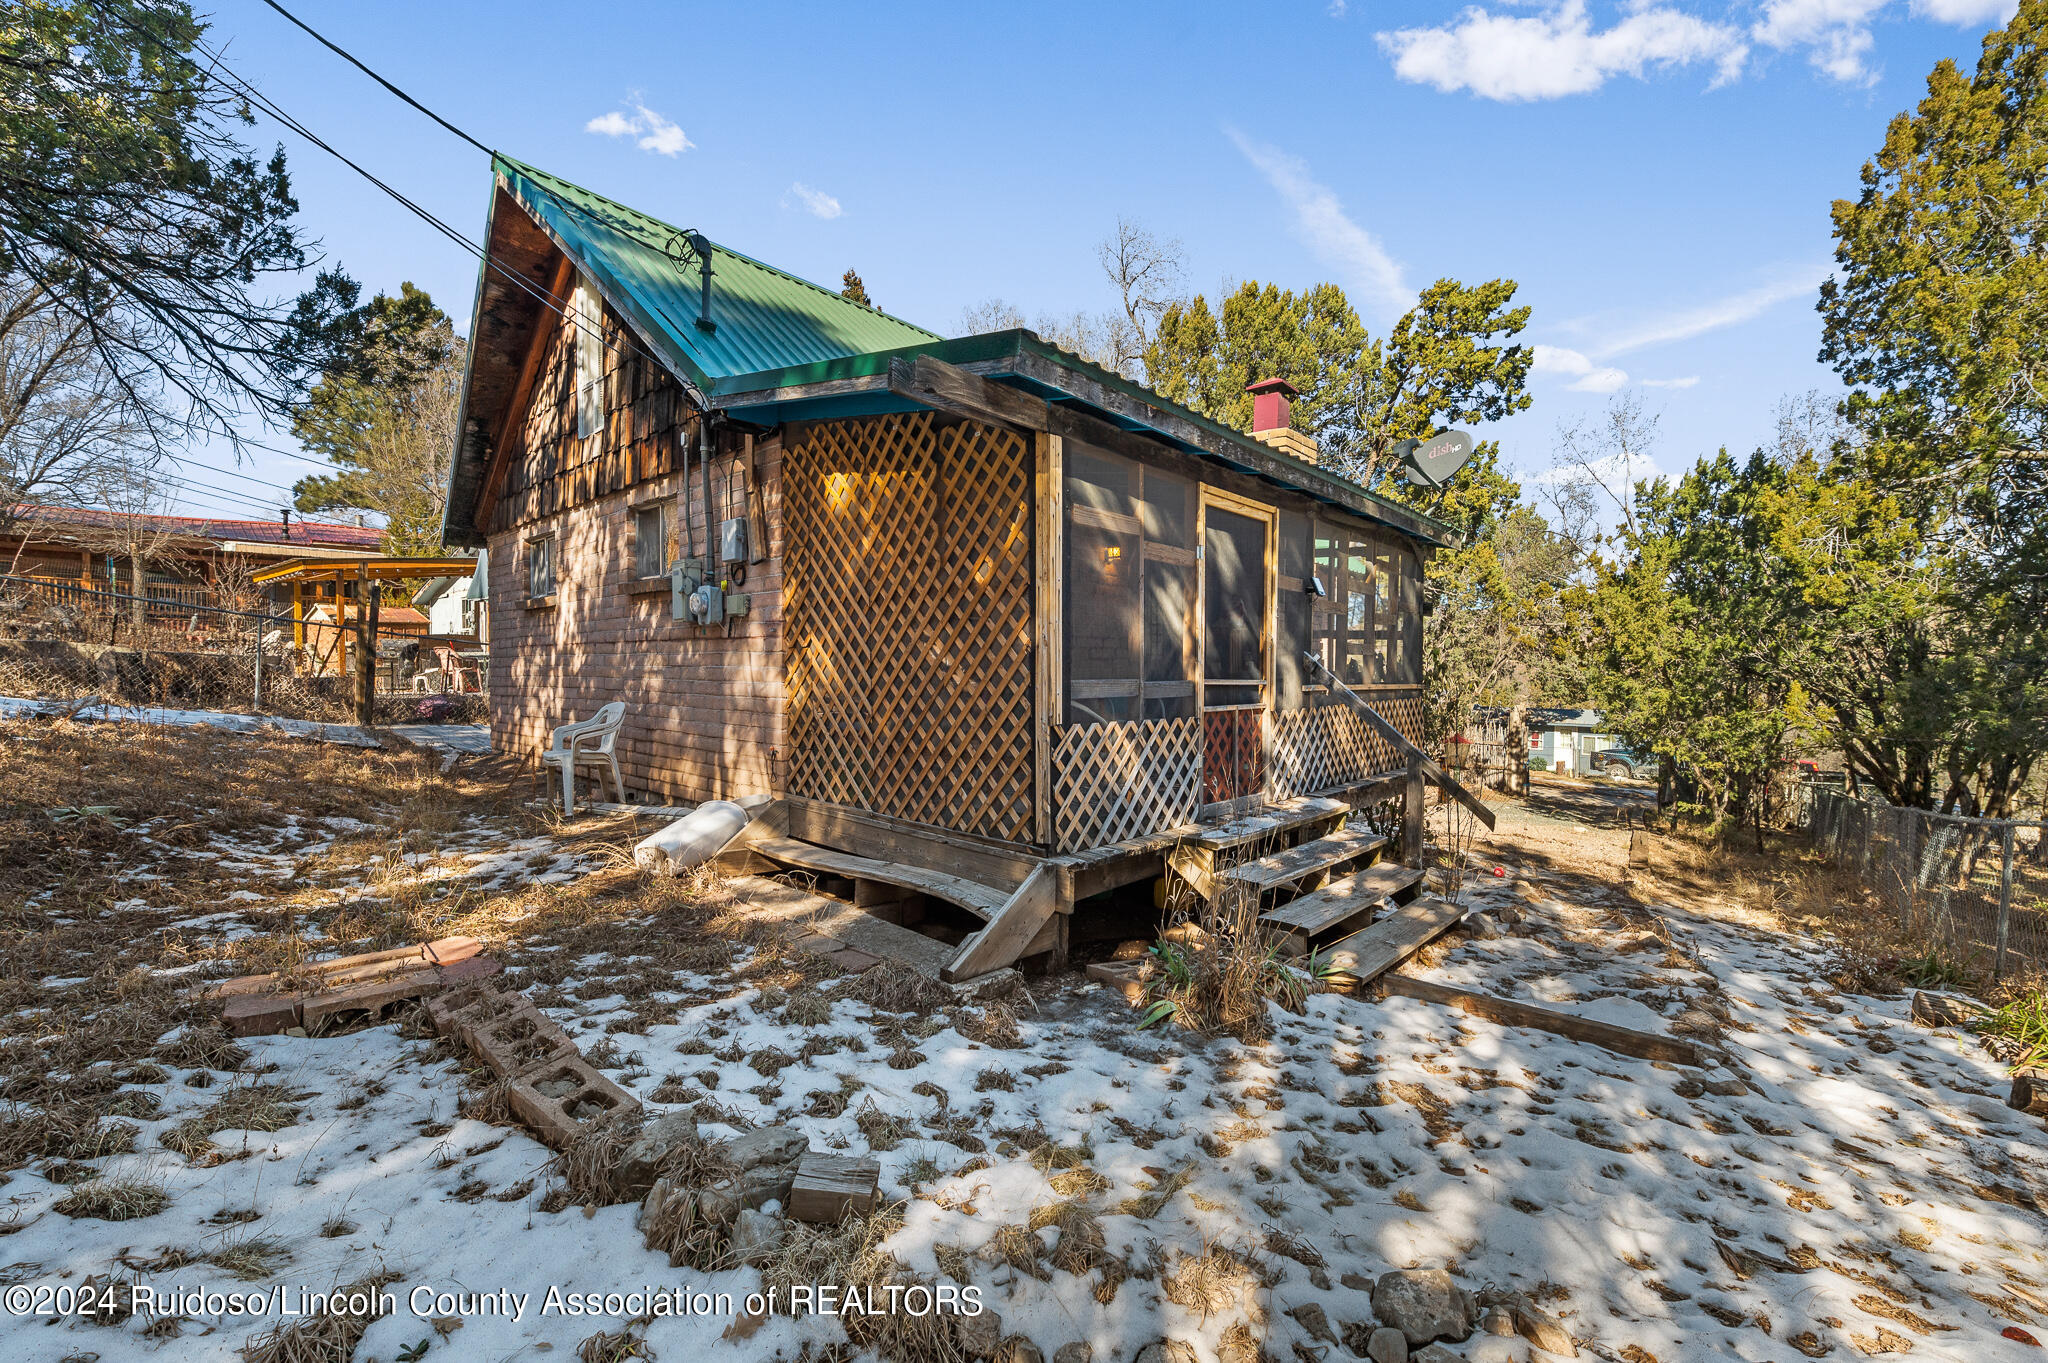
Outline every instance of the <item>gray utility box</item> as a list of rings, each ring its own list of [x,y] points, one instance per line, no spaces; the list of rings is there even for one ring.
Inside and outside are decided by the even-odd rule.
[[[720,560],[724,564],[744,563],[748,557],[748,521],[743,516],[725,519],[720,525]]]

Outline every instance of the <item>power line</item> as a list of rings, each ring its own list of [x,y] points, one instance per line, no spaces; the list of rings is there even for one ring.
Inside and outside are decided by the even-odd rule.
[[[493,265],[486,250],[325,143],[267,97],[256,93],[227,67],[223,55],[195,42],[232,81],[275,117],[351,167],[439,231],[457,241],[486,264],[566,320],[574,320],[564,308],[517,273]],[[386,90],[468,144],[495,159],[499,154],[415,99],[345,49],[329,39],[272,0],[264,0],[266,4],[310,36],[366,74]],[[560,205],[610,231],[620,230],[584,205],[575,202],[541,184],[536,187]],[[599,341],[609,349],[631,352],[657,365],[661,362],[637,343],[629,331],[620,331],[627,344],[617,346],[605,339],[599,327]],[[697,234],[682,233],[687,238]]]
[[[427,107],[369,67],[350,53],[312,28],[273,0],[264,0],[268,6],[320,43],[356,67],[401,100],[473,147],[487,155],[495,155],[493,150]]]

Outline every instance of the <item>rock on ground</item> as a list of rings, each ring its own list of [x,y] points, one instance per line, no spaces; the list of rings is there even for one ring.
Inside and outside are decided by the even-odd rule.
[[[1471,1334],[1478,1310],[1472,1295],[1458,1286],[1444,1269],[1394,1271],[1381,1275],[1372,1289],[1371,1304],[1375,1315],[1383,1325],[1399,1330],[1410,1346],[1420,1346],[1439,1339],[1462,1340]]]

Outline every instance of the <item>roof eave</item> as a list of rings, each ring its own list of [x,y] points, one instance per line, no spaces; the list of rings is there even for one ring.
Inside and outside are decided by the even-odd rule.
[[[1026,387],[1046,399],[1088,408],[1123,429],[1143,431],[1171,445],[1250,475],[1265,478],[1438,547],[1456,547],[1464,541],[1458,529],[1371,491],[1327,469],[1296,459],[1055,347],[1027,329],[1015,329],[832,359],[724,379],[711,386],[712,404],[760,424],[916,409],[887,388],[890,363],[927,355],[1013,387]]]

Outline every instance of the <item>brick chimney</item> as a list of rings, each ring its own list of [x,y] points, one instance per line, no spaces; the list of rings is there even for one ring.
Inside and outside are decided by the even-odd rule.
[[[1279,451],[1308,463],[1317,463],[1317,443],[1314,438],[1291,427],[1291,400],[1300,391],[1282,378],[1271,377],[1249,385],[1245,390],[1253,396],[1253,438]]]

